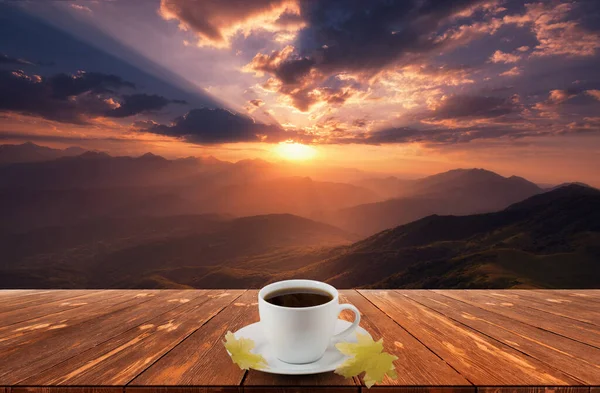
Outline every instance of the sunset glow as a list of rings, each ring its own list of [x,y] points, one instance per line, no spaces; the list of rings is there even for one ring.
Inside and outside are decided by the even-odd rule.
[[[65,147],[76,145],[115,154],[155,152],[172,158],[211,155],[224,160],[255,159],[301,161],[397,175],[427,174],[459,167],[483,167],[510,175],[526,176],[540,182],[559,183],[576,179],[600,186],[600,122],[600,28],[598,1],[472,0],[457,2],[413,1],[317,2],[306,0],[275,0],[236,2],[235,8],[226,2],[174,0],[155,0],[144,2],[99,2],[75,1],[3,2],[0,10],[9,22],[0,46],[0,117],[0,138],[15,143],[30,141]]]
[[[314,158],[316,154],[316,150],[312,147],[307,145],[302,144],[293,142],[281,142],[275,149],[280,156],[285,159],[297,161],[303,161],[308,160]]]

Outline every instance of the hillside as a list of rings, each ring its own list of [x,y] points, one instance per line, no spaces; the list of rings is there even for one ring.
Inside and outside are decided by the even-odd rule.
[[[520,177],[503,177],[493,172],[481,169],[457,169],[413,181],[402,181],[403,186],[400,197],[384,201],[360,205],[328,212],[323,220],[346,230],[366,236],[434,214],[445,215],[465,215],[497,211],[507,207],[512,204],[542,192],[538,186]],[[389,178],[385,181],[394,181]]]
[[[277,260],[277,274],[283,269],[294,269],[304,265],[307,261],[314,262],[321,249],[350,243],[357,238],[331,226],[288,214],[233,218],[213,215],[90,220],[70,226],[39,229],[24,233],[4,235],[0,244],[5,256],[0,267],[0,287],[8,288],[21,287],[97,288],[116,287],[170,287],[177,286],[216,287],[249,286],[253,276],[258,277],[257,285],[270,279],[274,272],[272,264],[259,262]],[[311,257],[296,259],[313,251],[319,251]]]
[[[535,196],[495,213],[465,216],[432,216],[379,233],[339,251],[338,255],[320,263],[314,264],[294,273],[294,275],[325,279],[337,287],[464,288],[553,287],[558,288],[595,287],[600,279],[600,190],[572,185]]]

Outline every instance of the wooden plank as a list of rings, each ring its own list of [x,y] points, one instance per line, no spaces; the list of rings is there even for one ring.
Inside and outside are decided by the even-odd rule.
[[[477,389],[478,392],[485,393],[589,393],[589,387],[482,387]]]
[[[430,291],[402,291],[401,294],[454,320],[470,327],[505,344],[529,355],[588,384],[595,385],[600,385],[600,350],[587,345],[523,323],[501,315],[484,310]]]
[[[223,345],[224,336],[228,330],[233,332],[257,319],[257,291],[248,291],[196,331],[128,384],[132,386],[156,385],[161,386],[169,385],[236,386],[240,384],[245,372],[232,362]]]
[[[173,348],[244,292],[239,290],[225,290],[199,291],[194,294],[200,296],[141,324],[107,341],[19,383],[25,385],[125,385],[147,368],[155,361]]]
[[[177,386],[147,387],[129,387],[129,386],[125,388],[125,393],[242,393],[241,387],[234,386],[232,387],[205,387],[191,386],[181,387]]]
[[[94,304],[83,306],[84,308],[76,310],[68,310],[62,313],[58,313],[32,319],[7,326],[0,327],[0,351],[4,351],[16,348],[25,343],[30,344],[35,341],[43,339],[47,336],[47,332],[65,328],[70,325],[76,325],[103,315],[108,314],[146,301],[162,292],[154,291],[118,291],[117,297],[112,297],[112,295],[104,296],[102,292],[95,293],[96,301]]]
[[[54,314],[63,313],[66,311],[84,306],[93,304],[99,301],[115,298],[120,295],[120,291],[114,290],[108,290],[104,292],[91,291],[74,298],[56,300],[41,304],[32,305],[27,307],[5,312],[0,315],[0,327],[3,327],[21,322]]]
[[[164,291],[152,297],[147,296],[138,298],[138,303],[75,324],[64,323],[68,325],[60,329],[47,330],[41,329],[39,334],[32,338],[31,342],[25,341],[16,346],[5,349],[0,353],[0,385],[14,385],[26,378],[39,373],[67,359],[104,342],[144,322],[182,304],[171,301],[186,296],[194,296],[192,291]]]
[[[565,301],[561,302],[561,299],[555,296],[553,297],[531,291],[523,290],[519,291],[475,291],[478,292],[483,292],[489,296],[505,302],[512,303],[525,307],[529,307],[560,316],[577,320],[583,322],[600,326],[600,304],[592,302],[581,303],[570,301],[572,302]]]
[[[261,393],[261,392],[278,393],[347,393],[360,392],[361,388],[355,385],[350,385],[346,386],[271,386],[267,387],[253,386],[244,386],[243,391],[250,393]]]
[[[480,308],[509,317],[515,320],[523,322],[535,327],[547,330],[593,346],[600,349],[600,332],[598,328],[593,325],[567,318],[554,315],[535,309],[527,307],[522,307],[512,302],[502,300],[500,301],[496,298],[488,296],[482,292],[476,292],[468,290],[435,290],[435,292],[467,303]]]
[[[394,385],[454,386],[471,385],[467,380],[411,335],[387,315],[375,306],[362,295],[357,292],[343,291],[342,301],[354,304],[361,312],[361,326],[367,330],[375,340],[383,338],[385,351],[399,357],[395,363],[398,379],[386,379],[376,386]]]
[[[73,299],[91,292],[98,292],[94,290],[54,290],[52,291],[43,291],[31,293],[15,298],[9,296],[0,298],[0,313],[3,313],[15,310],[23,309],[27,307],[43,304],[47,304],[48,302],[62,300]]]
[[[174,386],[164,386],[160,387],[159,386],[155,387],[125,387],[125,393],[242,393],[241,387],[234,386],[232,387],[208,387],[188,386],[184,387]]]
[[[123,388],[119,387],[13,387],[11,393],[123,393]]]
[[[595,303],[600,302],[600,290],[531,290],[531,291],[544,294],[551,297],[559,297],[563,299],[580,302],[584,304],[589,302],[593,302]]]
[[[474,386],[466,387],[455,386],[447,387],[443,387],[415,386],[375,386],[370,388],[377,393],[476,393],[478,389]],[[366,392],[371,391],[363,387],[362,392]]]
[[[368,299],[402,326],[410,333],[475,385],[483,386],[506,385],[581,385],[581,382],[530,357],[496,340],[490,338],[470,328],[460,324],[393,291],[361,291]]]

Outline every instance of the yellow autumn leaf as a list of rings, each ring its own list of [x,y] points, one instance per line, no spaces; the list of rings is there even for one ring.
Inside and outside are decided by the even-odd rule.
[[[229,353],[234,363],[238,365],[241,369],[248,370],[251,368],[259,370],[266,367],[267,363],[261,354],[255,354],[251,352],[255,345],[253,340],[246,338],[241,338],[237,339],[234,334],[228,331],[225,338],[224,346]]]
[[[393,363],[397,357],[383,351],[383,339],[376,342],[368,335],[357,334],[357,343],[339,343],[335,345],[338,350],[345,355],[351,357],[338,367],[334,372],[347,378],[359,375],[364,372],[365,373],[363,378],[366,385],[369,388],[378,382],[382,382],[385,376],[395,379],[397,377]]]

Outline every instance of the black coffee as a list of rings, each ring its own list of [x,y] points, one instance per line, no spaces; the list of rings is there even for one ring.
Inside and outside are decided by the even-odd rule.
[[[267,302],[278,306],[294,308],[312,307],[324,304],[332,300],[333,296],[327,292],[316,289],[308,288],[286,288],[269,293],[264,298]]]

